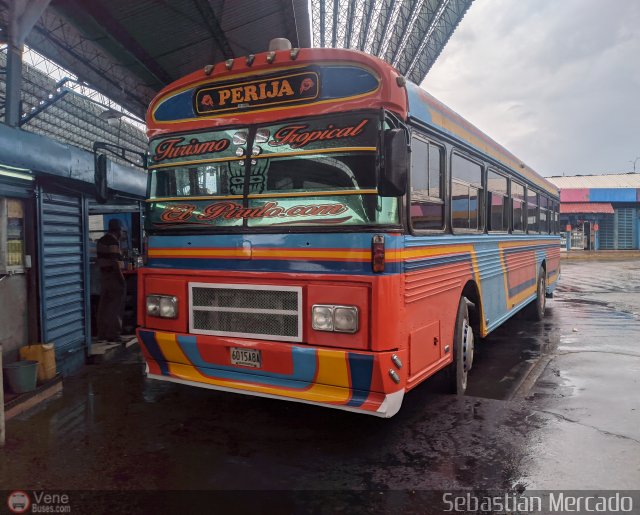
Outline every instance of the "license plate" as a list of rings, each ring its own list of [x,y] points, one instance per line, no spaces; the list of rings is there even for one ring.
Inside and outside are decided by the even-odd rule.
[[[261,368],[261,351],[253,349],[237,348],[231,348],[230,350],[231,364],[244,366],[256,368]]]

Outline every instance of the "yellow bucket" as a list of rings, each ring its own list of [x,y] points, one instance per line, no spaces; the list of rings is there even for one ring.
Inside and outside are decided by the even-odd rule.
[[[19,351],[22,360],[31,360],[38,361],[37,380],[41,383],[53,379],[56,374],[56,366],[54,345],[52,342],[47,344],[35,344],[21,347]]]

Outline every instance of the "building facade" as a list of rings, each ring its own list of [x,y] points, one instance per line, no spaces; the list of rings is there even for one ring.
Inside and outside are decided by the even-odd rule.
[[[605,250],[631,250],[640,248],[640,173],[589,175],[551,177],[547,178],[560,189],[560,222],[570,240],[570,247],[574,249]]]
[[[0,124],[0,306],[0,339],[4,360],[8,362],[18,358],[18,348],[31,342],[55,343],[57,366],[65,374],[79,369],[84,363],[91,345],[90,260],[90,217],[97,200],[101,201],[100,212],[139,212],[146,188],[146,175],[142,170],[109,162],[105,178],[108,198],[98,199],[94,154],[73,146],[63,144],[43,136]]]

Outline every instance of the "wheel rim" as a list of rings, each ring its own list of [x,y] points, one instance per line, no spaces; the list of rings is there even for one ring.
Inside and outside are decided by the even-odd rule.
[[[474,340],[473,331],[467,320],[464,320],[463,328],[462,349],[462,374],[461,381],[463,389],[466,389],[467,385],[468,372],[471,370],[473,364],[474,350]]]
[[[541,315],[545,313],[546,304],[545,291],[545,279],[542,274],[539,281],[538,290],[538,301]]]

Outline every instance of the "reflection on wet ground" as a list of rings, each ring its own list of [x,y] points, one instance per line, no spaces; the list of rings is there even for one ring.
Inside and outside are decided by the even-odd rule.
[[[640,267],[634,263],[563,262],[561,286],[543,323],[532,323],[516,317],[482,342],[467,397],[442,395],[438,376],[408,394],[398,416],[386,420],[292,403],[227,394],[144,379],[138,357],[133,355],[123,362],[92,367],[65,381],[64,394],[9,422],[7,448],[0,450],[0,480],[4,488],[125,489],[377,489],[387,489],[520,488],[637,488],[640,483],[640,399],[638,384],[640,365],[640,295]],[[523,378],[541,362],[539,380],[523,391]]]

